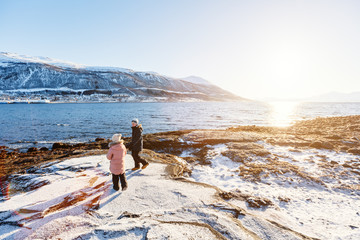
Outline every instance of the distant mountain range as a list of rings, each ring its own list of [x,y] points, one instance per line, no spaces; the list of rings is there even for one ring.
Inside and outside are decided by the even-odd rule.
[[[337,92],[332,92],[324,94],[318,96],[312,97],[306,100],[309,100],[307,101],[326,102],[360,102],[360,92],[345,93]]]
[[[202,85],[206,85],[208,86],[213,85],[210,82],[200,77],[194,76],[190,76],[188,77],[182,78],[182,80],[196,84]]]
[[[33,57],[1,52],[0,55],[0,97],[5,98],[39,98],[57,101],[135,101],[239,101],[246,100],[220,88],[201,78],[193,76],[181,79],[169,77],[152,72],[139,72],[129,69],[110,67],[92,67],[41,57]]]

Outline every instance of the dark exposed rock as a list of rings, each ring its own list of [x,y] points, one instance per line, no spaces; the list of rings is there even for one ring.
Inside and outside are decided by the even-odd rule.
[[[98,142],[105,141],[105,138],[96,138],[95,141]]]
[[[46,147],[42,147],[41,149],[40,147],[40,151],[48,151],[50,150]]]
[[[290,203],[291,199],[287,197],[282,197],[280,196],[278,197],[279,201],[288,203],[289,201]]]
[[[98,146],[100,146],[100,149],[108,149],[109,147],[108,148],[108,143],[106,142],[104,143],[102,143]]]
[[[73,146],[75,148],[83,148],[88,146],[88,144],[86,143],[78,143]]]
[[[235,197],[235,195],[233,193],[229,192],[222,192],[218,195],[221,195],[219,196],[225,200],[229,200]]]
[[[25,173],[25,169],[30,168],[39,164],[51,161],[62,159],[69,157],[76,156],[82,156],[98,154],[104,154],[106,150],[97,149],[90,144],[84,144],[84,147],[76,147],[73,145],[68,145],[68,148],[56,148],[49,152],[47,148],[42,148],[41,151],[27,152],[26,153],[17,151],[1,150],[0,153],[0,176],[6,176],[13,173]]]
[[[61,149],[67,149],[71,148],[71,145],[70,144],[62,143],[54,143],[52,147],[52,150]]]
[[[247,202],[249,207],[256,208],[257,208],[265,207],[270,206],[274,204],[270,200],[266,198],[256,197],[249,197],[251,198],[246,199],[246,203]]]
[[[345,163],[341,165],[344,167],[347,168],[353,168],[350,164],[346,163]]]
[[[124,213],[117,218],[119,220],[123,218],[138,218],[142,215],[127,212],[126,210]]]
[[[27,153],[37,152],[39,150],[35,147],[30,147],[27,151]]]

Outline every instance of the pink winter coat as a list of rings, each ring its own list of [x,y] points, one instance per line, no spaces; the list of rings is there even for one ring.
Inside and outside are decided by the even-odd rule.
[[[123,143],[117,143],[119,144],[112,145],[109,150],[106,158],[110,160],[110,172],[116,175],[123,174],[125,171],[125,157],[127,152],[125,147]]]

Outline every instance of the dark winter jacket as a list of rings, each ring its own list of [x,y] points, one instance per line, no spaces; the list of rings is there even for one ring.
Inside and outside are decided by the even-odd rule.
[[[142,135],[143,129],[141,124],[138,125],[132,128],[132,138],[131,143],[130,143],[126,146],[132,151],[139,151],[139,152],[143,150],[143,139]]]

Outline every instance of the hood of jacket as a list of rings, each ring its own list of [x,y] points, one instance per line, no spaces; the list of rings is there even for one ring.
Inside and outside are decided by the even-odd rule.
[[[138,128],[142,133],[143,129],[142,124],[138,124],[137,126],[131,128],[135,129]]]
[[[123,144],[123,140],[120,141],[122,142],[110,142],[109,145],[110,149],[111,147],[116,150],[121,150],[122,148],[121,144],[122,145]]]

